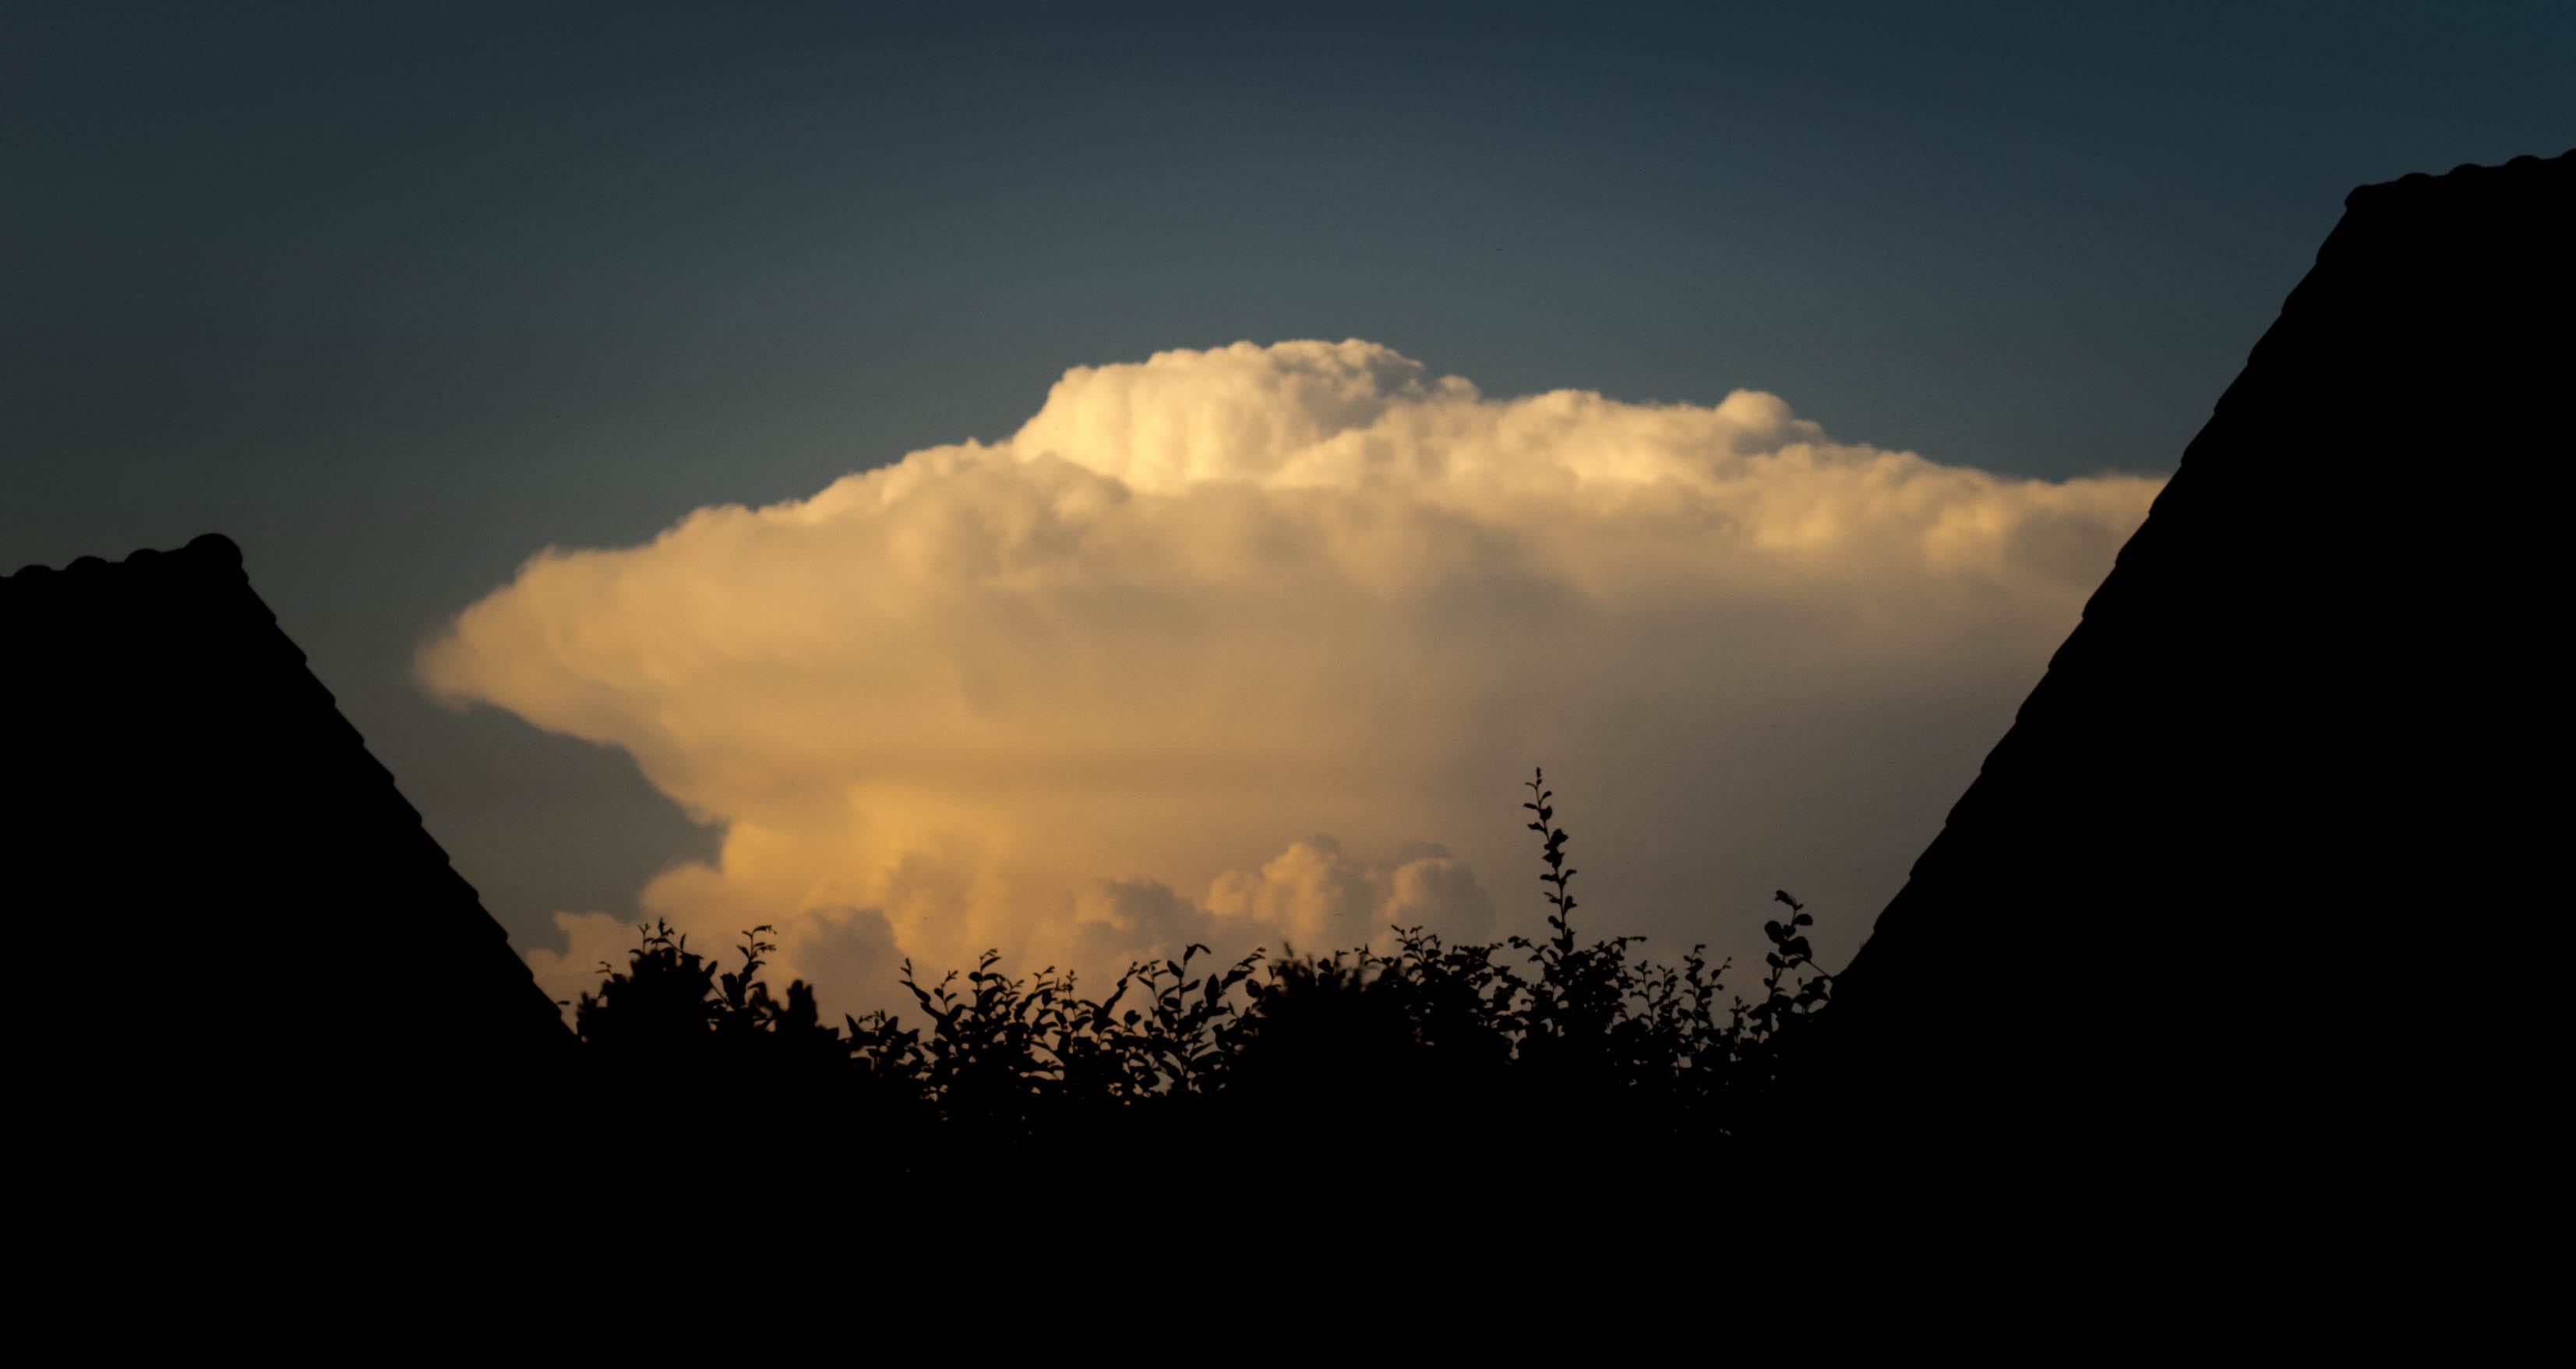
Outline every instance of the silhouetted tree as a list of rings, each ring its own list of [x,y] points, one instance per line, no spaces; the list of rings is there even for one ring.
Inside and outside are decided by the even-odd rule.
[[[1455,1178],[1498,1177],[1533,1153],[1563,1167],[1640,1162],[1729,1136],[1762,1105],[1804,1025],[1828,1003],[1832,979],[1815,968],[1805,907],[1781,890],[1788,920],[1769,922],[1763,995],[1750,1002],[1725,992],[1725,965],[1694,946],[1675,967],[1632,956],[1635,936],[1584,943],[1575,930],[1569,840],[1541,771],[1528,785],[1548,909],[1546,937],[1453,947],[1419,928],[1393,928],[1393,950],[1248,956],[1220,969],[1197,944],[1175,959],[1135,963],[1097,1000],[1053,968],[1014,978],[990,951],[973,968],[924,984],[907,960],[900,979],[924,1017],[918,1029],[883,1011],[825,1026],[802,980],[776,999],[760,977],[771,928],[746,931],[732,972],[693,951],[664,921],[644,928],[627,964],[579,1000],[575,1020],[594,1086],[606,1090],[614,1117],[663,1137],[761,1136],[780,1123],[833,1122],[900,1170],[966,1175],[1024,1152],[1101,1177],[1208,1178],[1277,1169],[1283,1177],[1364,1180],[1411,1155],[1435,1155]]]

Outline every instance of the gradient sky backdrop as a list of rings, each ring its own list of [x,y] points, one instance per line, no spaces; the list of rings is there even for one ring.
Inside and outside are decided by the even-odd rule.
[[[1008,436],[1066,369],[1248,339],[1367,337],[1500,396],[1564,387],[1712,405],[1739,386],[1776,392],[1837,437],[2026,476],[2167,471],[2359,183],[2566,147],[2576,126],[2576,10],[2563,4],[1987,6],[1966,17],[1917,6],[1270,6],[1251,19],[1207,7],[624,6],[598,10],[425,6],[12,6],[0,20],[0,563],[60,562],[225,531],[245,546],[255,584],[519,943],[548,945],[553,908],[628,909],[647,875],[709,845],[620,753],[428,703],[410,671],[416,646],[540,547],[633,544],[699,505],[807,497],[839,476],[940,442]]]

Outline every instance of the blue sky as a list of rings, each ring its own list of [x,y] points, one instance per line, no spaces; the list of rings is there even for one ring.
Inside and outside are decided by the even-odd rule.
[[[505,713],[441,711],[410,676],[414,647],[541,547],[633,544],[703,504],[786,500],[930,444],[1012,433],[1066,369],[1242,340],[1370,338],[1500,397],[1573,386],[1622,399],[1715,403],[1736,387],[1773,391],[1836,437],[2024,476],[2166,471],[2310,259],[2352,185],[2576,142],[2576,12],[2565,6],[1816,6],[1205,7],[939,7],[902,18],[855,6],[552,8],[15,6],[0,43],[0,561],[55,563],[226,531],[245,546],[256,585],[515,937],[542,945],[552,908],[629,908],[644,875],[709,843],[616,752],[541,734]]]

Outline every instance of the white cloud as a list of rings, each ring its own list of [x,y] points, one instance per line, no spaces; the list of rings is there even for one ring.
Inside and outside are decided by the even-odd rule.
[[[1848,950],[1932,832],[2161,485],[2151,478],[2024,481],[1833,440],[1772,396],[1739,390],[1714,407],[1630,404],[1572,391],[1497,401],[1380,346],[1356,341],[1230,347],[1070,372],[1010,440],[927,449],[780,506],[701,508],[643,547],[541,553],[421,652],[420,675],[443,700],[497,704],[541,727],[629,749],[658,788],[726,833],[718,862],[677,867],[644,890],[643,905],[717,946],[756,922],[782,927],[781,973],[811,975],[843,1006],[891,1003],[894,961],[944,968],[998,945],[1026,969],[1051,961],[1097,971],[1192,940],[1348,945],[1403,920],[1470,937],[1537,926],[1536,860],[1514,785],[1540,762],[1560,784],[1589,930],[1748,949],[1771,887],[1793,887],[1826,917],[1825,951]],[[530,956],[559,997],[586,982],[609,920],[566,915],[571,953]]]

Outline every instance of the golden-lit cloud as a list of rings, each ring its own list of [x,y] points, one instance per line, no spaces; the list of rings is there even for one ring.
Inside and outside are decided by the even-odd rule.
[[[1971,775],[2162,482],[2127,475],[2042,483],[1835,441],[1772,395],[1739,390],[1715,406],[1627,403],[1572,390],[1498,401],[1374,343],[1242,345],[1070,372],[1007,441],[936,447],[840,480],[801,502],[699,509],[644,546],[540,553],[421,651],[419,674],[440,699],[498,705],[543,728],[627,749],[657,788],[724,833],[719,859],[667,870],[641,901],[714,946],[756,922],[781,928],[780,973],[810,976],[844,1007],[889,1003],[896,960],[944,969],[995,945],[1027,969],[1051,962],[1098,972],[1190,942],[1317,949],[1379,938],[1391,920],[1473,937],[1536,927],[1536,862],[1515,786],[1539,762],[1563,790],[1589,930],[1740,949],[1775,885],[1809,898],[1847,951]],[[631,939],[621,919],[567,910],[568,953],[530,953],[549,988],[566,997]]]

